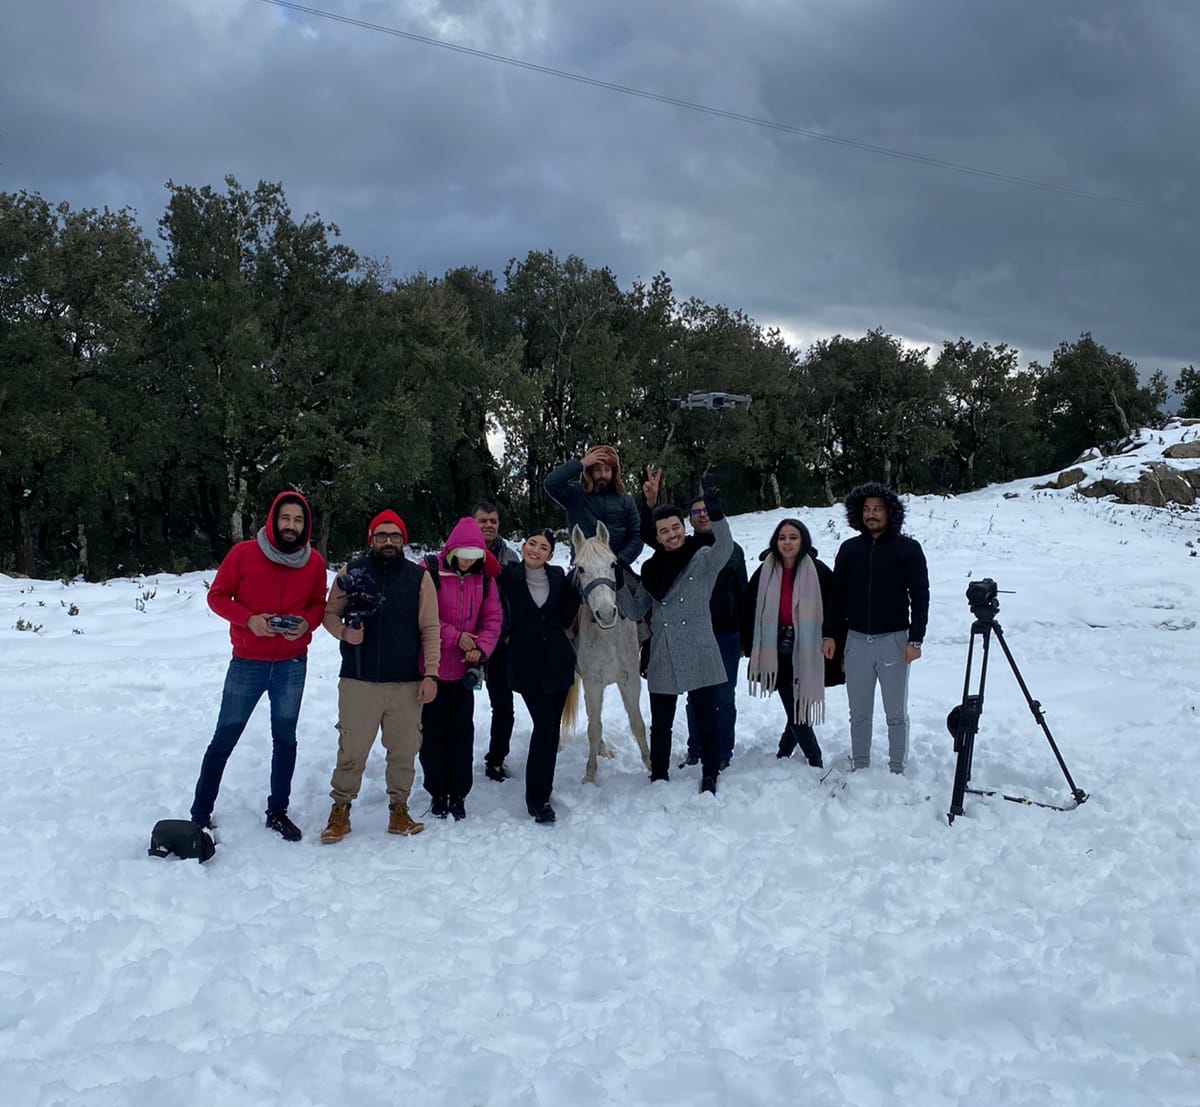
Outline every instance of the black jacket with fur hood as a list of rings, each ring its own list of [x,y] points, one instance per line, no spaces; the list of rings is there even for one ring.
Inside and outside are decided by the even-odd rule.
[[[856,487],[845,500],[847,523],[861,534],[842,543],[835,560],[833,584],[825,612],[823,636],[836,639],[851,630],[866,634],[882,634],[907,630],[909,641],[922,642],[926,630],[929,604],[928,572],[923,550],[916,540],[901,533],[905,513],[903,503],[889,486],[871,483]],[[887,507],[888,527],[877,540],[865,531],[862,516],[863,503],[872,496],[882,499]]]

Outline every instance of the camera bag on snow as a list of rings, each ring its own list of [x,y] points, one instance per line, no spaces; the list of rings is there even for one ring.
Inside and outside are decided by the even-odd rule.
[[[215,852],[215,845],[209,833],[189,820],[168,819],[159,821],[152,830],[148,854],[162,858],[175,857],[182,859],[197,859],[201,864],[211,859]]]

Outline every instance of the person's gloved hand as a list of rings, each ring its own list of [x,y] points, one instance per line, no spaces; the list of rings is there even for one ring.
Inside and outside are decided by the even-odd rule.
[[[701,490],[710,521],[716,521],[725,517],[719,489],[710,473],[705,473],[701,479]]]

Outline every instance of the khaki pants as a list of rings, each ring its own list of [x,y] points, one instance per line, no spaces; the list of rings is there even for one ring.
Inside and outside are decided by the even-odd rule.
[[[422,741],[421,706],[417,701],[419,682],[379,683],[340,678],[339,683],[339,742],[337,762],[331,781],[331,796],[335,802],[349,803],[357,798],[368,757],[377,733],[382,729],[382,744],[387,753],[385,779],[390,803],[407,803],[414,779],[414,765]]]

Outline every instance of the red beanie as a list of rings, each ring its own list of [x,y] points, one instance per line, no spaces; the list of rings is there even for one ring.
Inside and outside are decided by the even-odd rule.
[[[372,539],[375,531],[380,524],[391,523],[397,526],[401,532],[406,546],[408,542],[407,528],[403,520],[392,509],[386,509],[374,517],[369,525],[368,536],[368,542]]]

